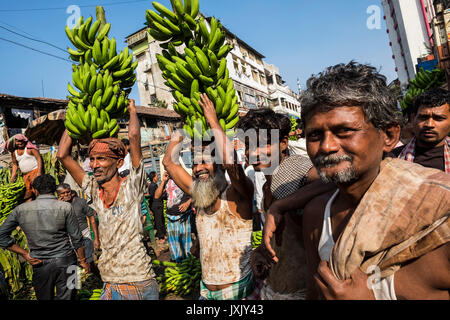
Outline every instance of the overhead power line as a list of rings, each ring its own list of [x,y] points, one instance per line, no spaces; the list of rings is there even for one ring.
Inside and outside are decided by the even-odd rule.
[[[53,57],[67,62],[72,63],[71,61],[65,58],[60,57],[43,51],[30,47],[14,41],[0,37],[0,41],[1,40],[12,43],[19,46],[24,47],[31,50],[35,51],[39,53]]]
[[[55,48],[66,53],[68,51],[61,48],[46,41],[40,40],[30,37],[23,35],[7,28],[2,26],[0,26],[0,28],[7,30],[7,31],[15,34],[27,39],[38,42],[46,44]]]
[[[41,11],[62,10],[66,10],[67,6],[65,7],[58,7],[38,8],[18,9],[0,9],[0,12],[22,12]],[[92,5],[78,5],[78,7],[83,8],[89,8],[99,6],[109,6],[127,4],[148,1],[146,0],[133,0],[129,1],[123,1],[106,3],[102,4]]]

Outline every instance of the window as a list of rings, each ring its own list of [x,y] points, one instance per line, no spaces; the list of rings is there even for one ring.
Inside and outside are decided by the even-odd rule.
[[[260,83],[263,85],[266,85],[265,78],[265,77],[261,72],[259,75],[260,79]]]
[[[252,75],[255,82],[259,82],[258,79],[258,72],[254,69],[252,69]]]
[[[245,75],[247,75],[247,69],[245,65],[245,63],[242,63],[241,67],[242,69],[242,73]]]
[[[244,58],[247,57],[248,53],[246,49],[244,47],[240,46],[240,50],[242,55]]]
[[[267,84],[269,85],[273,84],[273,78],[271,74],[266,74]]]

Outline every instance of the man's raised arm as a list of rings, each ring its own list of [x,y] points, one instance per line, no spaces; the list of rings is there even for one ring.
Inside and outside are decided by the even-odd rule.
[[[163,160],[163,164],[166,170],[169,174],[171,179],[175,182],[178,187],[183,190],[186,194],[191,195],[191,189],[193,181],[192,176],[177,162],[179,158],[181,146],[182,146],[181,141],[182,143],[183,138],[178,130],[173,134],[166,151]]]
[[[222,128],[217,117],[214,105],[213,103],[206,94],[202,94],[199,103],[203,109],[205,117],[213,132],[218,154],[223,162],[224,166],[227,171],[231,181],[231,186],[236,190],[237,194],[250,198],[253,200],[254,188],[252,181],[246,176],[244,170],[241,165],[237,163],[237,156],[231,142]]]
[[[56,157],[70,174],[80,187],[82,186],[83,178],[85,174],[84,170],[82,168],[77,161],[76,161],[71,157],[72,139],[68,134],[66,129],[62,136],[59,144],[58,151]]]
[[[129,99],[129,103],[128,107],[129,113],[129,126],[128,133],[130,144],[130,159],[133,167],[136,168],[138,167],[142,159],[141,142],[140,125],[135,106],[135,102],[133,99]]]

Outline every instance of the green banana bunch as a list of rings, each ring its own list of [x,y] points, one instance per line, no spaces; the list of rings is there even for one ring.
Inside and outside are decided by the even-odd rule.
[[[261,244],[262,240],[262,231],[256,231],[252,232],[252,247],[255,248],[256,248]]]
[[[88,300],[100,300],[101,292],[102,294],[102,289],[94,289],[92,294],[89,298]]]
[[[5,185],[9,183],[11,175],[11,169],[8,167],[4,167],[0,169],[0,185]]]
[[[57,184],[61,183],[60,178],[66,174],[65,168],[62,165],[56,158],[56,153],[52,152],[48,152],[44,154],[42,154],[42,156],[44,167],[44,172],[48,174],[49,174],[55,178]]]
[[[74,45],[78,43],[77,39],[81,40],[86,47],[76,46],[79,51],[68,49],[72,59],[79,63],[72,66],[72,84],[68,83],[67,88],[69,92],[65,124],[69,134],[73,139],[86,140],[117,136],[120,128],[117,120],[122,118],[127,114],[128,96],[136,80],[137,61],[133,61],[133,56],[127,47],[119,53],[117,51],[115,38],[109,39],[108,36],[111,26],[108,22],[100,29],[100,20],[93,22],[91,16],[84,22],[81,16],[78,26],[71,30],[66,26],[65,30],[68,38]]]
[[[192,255],[188,253],[188,257],[179,264],[168,262],[163,262],[156,260],[151,261],[155,265],[166,267],[164,272],[164,276],[156,278],[160,283],[160,292],[164,294],[173,293],[180,296],[187,296],[194,288],[194,290],[199,287],[199,282],[201,279],[201,269],[200,260],[196,258]]]
[[[157,54],[156,57],[166,85],[172,89],[172,94],[177,102],[172,107],[185,121],[183,128],[186,134],[193,138],[211,138],[211,131],[199,102],[201,93],[206,93],[215,105],[216,113],[222,128],[229,136],[235,135],[233,129],[239,119],[239,107],[233,81],[229,76],[226,58],[227,54],[232,50],[232,46],[225,43],[225,34],[220,23],[214,17],[211,19],[209,32],[203,18],[196,19],[198,14],[198,1],[185,0],[183,6],[181,0],[171,0],[173,12],[156,2],[152,2],[155,9],[159,11],[160,15],[153,11],[147,9],[146,16],[150,35],[160,41],[169,40],[161,44],[162,54]],[[176,24],[181,30],[184,23],[188,24],[191,36],[184,38],[184,52],[180,52],[176,47],[180,45],[178,38],[180,34],[175,29],[167,30],[160,28],[166,21],[165,29],[170,29],[170,25],[167,21]],[[192,18],[192,22],[186,22]]]
[[[176,46],[188,43],[193,37],[192,32],[196,30],[197,26],[195,19],[197,18],[199,11],[199,0],[184,0],[184,6],[181,0],[171,0],[172,7],[173,11],[161,4],[155,1],[151,2],[155,10],[146,10],[146,24],[148,27],[148,33],[155,39],[159,41],[169,41],[162,45],[167,46],[169,42]]]
[[[8,282],[10,290],[10,294],[13,300],[17,299],[20,295],[25,283],[30,283],[32,280],[33,270],[31,266],[28,262],[21,262],[17,254],[5,249],[6,250],[0,249],[0,263],[3,269],[6,281]],[[17,229],[12,232],[11,236],[20,247],[28,251],[28,246],[26,237],[24,233],[21,229]]]
[[[4,184],[0,188],[0,226],[13,209],[21,203],[23,202],[23,198],[25,193],[25,185],[23,181],[22,177],[18,177],[16,181],[17,182]]]
[[[408,113],[408,112],[412,106],[413,101],[415,97],[428,90],[436,88],[445,84],[446,80],[445,72],[440,69],[428,70],[424,71],[422,67],[421,70],[417,73],[415,78],[410,80],[410,86],[408,90],[403,98],[400,102],[401,107],[404,114]]]

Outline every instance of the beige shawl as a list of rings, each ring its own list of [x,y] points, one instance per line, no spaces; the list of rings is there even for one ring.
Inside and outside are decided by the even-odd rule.
[[[330,266],[335,276],[339,279],[347,279],[358,266],[365,272],[371,266],[380,267],[381,277],[389,276],[399,269],[402,264],[426,254],[450,240],[450,222],[448,218],[450,213],[450,175],[439,170],[423,167],[419,165],[398,159],[386,158],[381,164],[381,171],[361,200],[343,232],[337,241],[330,258]]]

